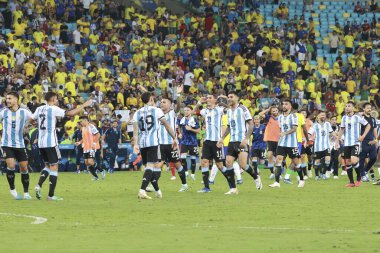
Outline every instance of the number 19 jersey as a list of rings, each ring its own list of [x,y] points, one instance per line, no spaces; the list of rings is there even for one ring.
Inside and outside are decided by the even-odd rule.
[[[159,139],[160,122],[164,115],[163,111],[158,108],[150,106],[145,106],[141,108],[134,114],[133,119],[134,122],[138,123],[139,133],[139,147],[142,148],[157,146],[160,144]]]
[[[32,117],[32,118],[38,122],[38,148],[46,148],[55,147],[59,144],[57,139],[56,128],[57,117],[65,117],[65,110],[56,106],[44,105],[37,108]]]

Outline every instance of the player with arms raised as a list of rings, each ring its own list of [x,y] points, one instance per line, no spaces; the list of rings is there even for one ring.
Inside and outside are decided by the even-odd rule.
[[[57,182],[58,172],[58,163],[61,157],[58,145],[56,130],[56,123],[58,118],[62,118],[65,116],[73,116],[79,113],[86,107],[92,105],[92,99],[87,100],[85,103],[70,111],[66,111],[58,107],[58,97],[56,93],[52,92],[46,92],[45,97],[46,105],[43,105],[37,108],[32,117],[36,121],[38,122],[38,146],[43,160],[45,164],[45,168],[41,172],[40,178],[35,190],[37,199],[41,199],[41,189],[44,182],[49,175],[50,186],[48,196],[48,200],[62,200],[64,199],[54,195]]]
[[[187,184],[186,179],[185,169],[182,164],[179,156],[179,152],[178,148],[173,149],[173,144],[174,140],[171,136],[165,125],[161,123],[160,125],[159,136],[160,149],[162,161],[160,166],[162,168],[163,162],[167,162],[168,167],[169,163],[173,163],[177,170],[182,184],[179,192],[186,192],[189,188]],[[180,110],[181,100],[178,98],[174,109],[172,109],[172,98],[164,96],[161,100],[160,106],[164,114],[167,121],[174,131],[176,128],[177,120],[176,113]]]

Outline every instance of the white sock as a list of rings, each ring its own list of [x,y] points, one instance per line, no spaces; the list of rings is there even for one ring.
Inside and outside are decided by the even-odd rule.
[[[238,163],[236,162],[235,161],[233,165],[235,176],[236,174],[236,179],[239,180],[243,179],[242,178],[241,172],[240,171],[240,167]]]
[[[379,177],[380,175],[380,167],[379,165],[378,169]]]
[[[219,170],[216,165],[213,165],[212,169],[210,174],[209,181],[214,181],[218,171]]]
[[[285,179],[287,180],[290,179],[290,174],[286,174],[284,178]]]

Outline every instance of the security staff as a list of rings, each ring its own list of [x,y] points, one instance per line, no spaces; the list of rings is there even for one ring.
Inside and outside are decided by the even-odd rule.
[[[119,127],[118,122],[117,120],[113,120],[112,123],[112,127],[107,129],[104,134],[103,137],[103,142],[104,144],[108,144],[108,150],[111,154],[110,161],[110,167],[108,171],[110,173],[112,173],[114,168],[115,161],[117,154],[118,150],[118,146],[121,142],[121,131]]]
[[[376,123],[376,119],[371,116],[372,107],[370,103],[366,103],[362,106],[364,111],[363,116],[372,128],[370,130],[364,139],[362,143],[359,166],[362,178],[362,181],[366,182],[370,181],[367,176],[366,173],[371,170],[377,159],[377,140],[378,138],[376,129],[377,127]],[[365,160],[368,156],[369,159],[365,167]],[[373,182],[374,180],[374,175],[372,172],[373,176]],[[364,130],[362,127],[362,134]]]
[[[80,170],[81,164],[81,160],[83,157],[83,150],[82,145],[78,144],[75,148],[76,154],[76,159],[77,173],[79,173],[82,171]],[[74,143],[79,143],[82,139],[82,132],[81,130],[82,128],[79,122],[77,123],[77,127],[73,134],[72,139]]]

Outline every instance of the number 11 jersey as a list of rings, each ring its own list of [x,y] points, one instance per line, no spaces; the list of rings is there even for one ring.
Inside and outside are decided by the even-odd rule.
[[[160,122],[164,115],[163,111],[158,108],[150,106],[145,106],[139,109],[133,116],[133,121],[138,123],[139,133],[139,147],[142,148],[150,147],[159,145],[159,138]]]
[[[44,105],[37,108],[32,117],[32,118],[38,122],[38,148],[48,148],[57,146],[59,144],[57,139],[56,128],[57,117],[64,117],[66,111],[56,106]]]

